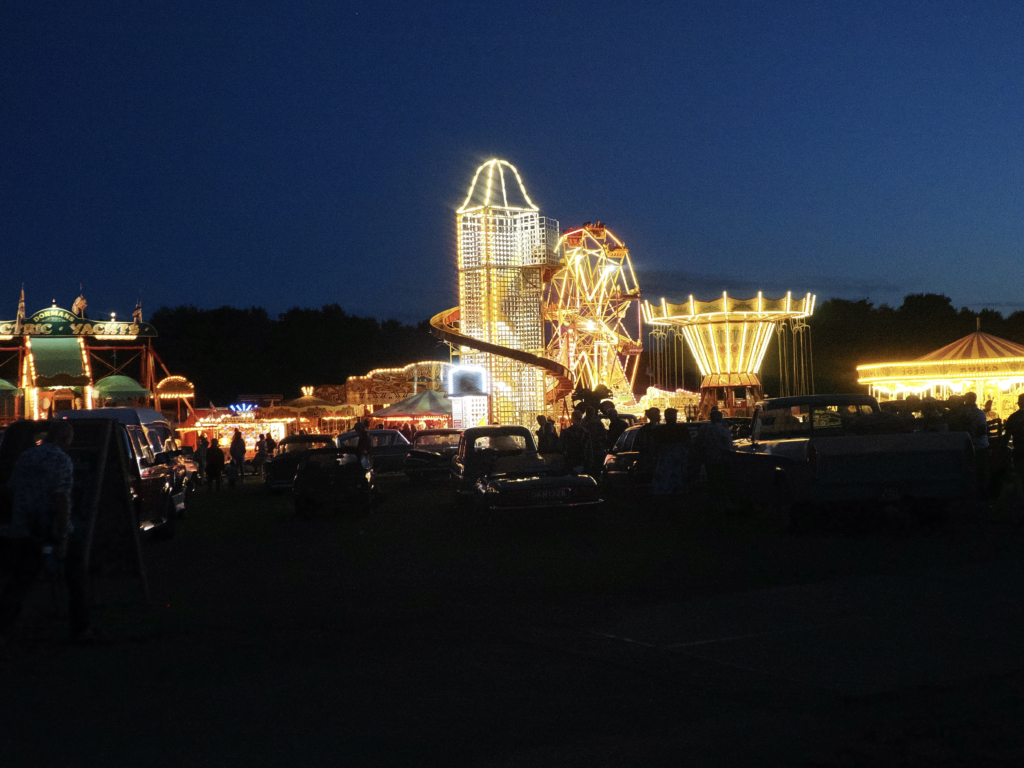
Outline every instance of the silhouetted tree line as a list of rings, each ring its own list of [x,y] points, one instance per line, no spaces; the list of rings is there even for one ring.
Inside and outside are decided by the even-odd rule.
[[[200,309],[193,306],[165,307],[156,311],[150,320],[159,334],[155,349],[171,371],[186,376],[197,388],[196,404],[203,407],[211,400],[221,406],[229,403],[240,395],[278,393],[289,399],[299,396],[302,385],[343,384],[350,375],[363,375],[375,368],[400,366],[417,360],[448,359],[447,347],[431,336],[427,320],[413,327],[395,320],[379,321],[375,318],[350,315],[335,303],[316,309],[294,308],[273,318],[261,307],[242,309],[226,306],[216,309]]]
[[[294,308],[273,319],[262,307],[202,310],[191,306],[159,309],[150,319],[160,335],[156,349],[170,369],[189,378],[197,386],[197,404],[232,402],[239,394],[280,393],[287,398],[298,397],[302,385],[343,384],[348,376],[364,374],[375,368],[398,366],[424,359],[448,359],[447,348],[430,334],[427,320],[415,326],[395,321],[349,315],[336,303],[317,309]],[[1005,316],[994,310],[955,309],[950,298],[939,294],[911,294],[896,308],[863,300],[830,299],[819,305],[810,319],[816,392],[862,392],[856,381],[857,364],[912,360],[974,332],[978,317],[984,332],[1024,345],[1024,310]],[[774,340],[763,363],[762,378],[767,393],[779,392],[778,354]],[[700,384],[694,358],[686,350],[686,387],[694,390]],[[636,388],[641,395],[649,382],[643,358]]]

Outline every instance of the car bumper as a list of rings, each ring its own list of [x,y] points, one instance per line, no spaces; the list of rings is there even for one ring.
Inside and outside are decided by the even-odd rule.
[[[546,501],[540,500],[533,502],[514,502],[509,504],[491,503],[487,504],[489,510],[496,511],[537,510],[568,509],[595,506],[603,503],[604,499],[595,499],[597,500],[575,501],[568,501],[562,502],[555,500]]]

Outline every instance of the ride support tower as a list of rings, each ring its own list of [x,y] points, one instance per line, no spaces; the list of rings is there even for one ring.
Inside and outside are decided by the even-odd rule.
[[[543,316],[551,324],[546,356],[566,366],[572,372],[576,382],[590,389],[603,385],[609,388],[618,408],[633,407],[636,403],[633,391],[639,357],[642,350],[639,306],[641,293],[626,245],[600,221],[564,231],[558,245],[562,266],[546,283]]]

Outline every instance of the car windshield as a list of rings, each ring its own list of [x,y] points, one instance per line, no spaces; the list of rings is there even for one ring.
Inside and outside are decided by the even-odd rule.
[[[786,408],[765,410],[761,421],[760,434],[761,439],[777,437],[792,437],[813,432],[817,434],[840,434],[848,430],[859,419],[875,412],[869,404],[848,404],[839,405],[825,404],[812,406],[804,404]]]
[[[355,465],[360,463],[359,457],[355,454],[346,452],[341,454],[328,453],[322,454],[316,454],[311,456],[305,460],[307,467],[319,469],[327,469],[339,466],[344,466]]]
[[[494,450],[502,452],[524,452],[527,448],[526,436],[520,435],[504,435],[478,436],[474,442],[474,451],[490,450]]]
[[[415,436],[413,445],[417,448],[452,448],[457,447],[459,440],[459,434],[427,434]]]

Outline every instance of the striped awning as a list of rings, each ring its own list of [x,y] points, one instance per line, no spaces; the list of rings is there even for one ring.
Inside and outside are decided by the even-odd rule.
[[[983,360],[1009,358],[1024,358],[1024,346],[979,331],[932,352],[915,360],[914,362],[943,361]]]

